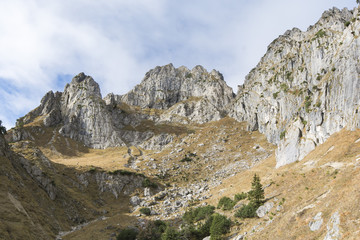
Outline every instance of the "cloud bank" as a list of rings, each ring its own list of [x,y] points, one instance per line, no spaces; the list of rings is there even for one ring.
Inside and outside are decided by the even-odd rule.
[[[245,76],[257,63],[265,52],[268,44],[279,35],[294,27],[304,30],[319,19],[322,12],[334,6],[351,8],[355,7],[355,0],[320,0],[316,1],[306,0],[301,1],[287,0],[262,0],[257,1],[231,0],[218,1],[214,0],[179,1],[161,0],[109,0],[105,1],[87,0],[62,0],[55,1],[33,0],[2,0],[0,4],[0,98],[1,103],[0,118],[7,128],[14,126],[16,118],[25,114],[38,105],[42,96],[49,90],[62,91],[65,85],[76,73],[83,72],[92,76],[100,85],[103,95],[111,92],[123,94],[139,83],[147,71],[156,66],[171,63],[178,67],[184,65],[190,68],[200,64],[209,70],[216,69],[223,73],[226,81],[236,92],[236,86],[243,83]]]

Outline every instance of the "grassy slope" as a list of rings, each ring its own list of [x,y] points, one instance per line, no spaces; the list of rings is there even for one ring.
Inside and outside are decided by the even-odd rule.
[[[323,239],[327,231],[327,224],[332,214],[338,210],[340,217],[340,231],[344,239],[358,239],[360,235],[360,192],[358,188],[360,179],[359,173],[360,165],[360,131],[342,131],[334,135],[308,155],[303,161],[275,169],[274,147],[258,132],[247,133],[245,124],[236,122],[228,117],[219,121],[194,127],[194,134],[177,136],[171,147],[159,152],[143,150],[137,167],[148,175],[156,175],[159,168],[169,168],[170,177],[163,179],[164,183],[175,183],[183,186],[206,178],[211,179],[217,171],[242,160],[250,169],[241,171],[233,176],[227,176],[219,186],[211,189],[212,198],[204,201],[216,206],[219,199],[223,196],[233,197],[237,193],[249,191],[253,174],[256,173],[260,175],[263,185],[272,184],[264,190],[266,197],[276,205],[265,218],[242,220],[233,218],[235,211],[223,212],[239,223],[233,226],[231,234],[248,232],[247,239]],[[55,131],[47,129],[35,144],[41,148],[56,164],[58,171],[71,178],[75,172],[74,165],[78,169],[89,169],[94,166],[101,167],[108,170],[127,169],[122,166],[128,161],[127,148],[117,148],[102,150],[87,149],[71,140],[52,135]],[[33,195],[40,190],[25,191],[21,186],[2,174],[0,183],[3,190],[8,187],[8,191],[1,191],[1,211],[6,215],[5,224],[0,225],[0,234],[17,231],[26,228],[30,229],[31,222],[24,213],[16,209],[15,204],[7,197],[10,192],[22,203],[23,207],[31,217],[38,219],[34,224],[39,224],[46,219],[44,211],[37,210],[52,202],[48,200],[40,204],[39,199],[48,197],[43,192],[38,196]],[[109,237],[117,229],[136,222],[135,216],[127,213],[127,198],[116,201],[112,196],[104,196],[108,204],[101,209],[109,211],[107,220],[95,222],[80,230],[68,235],[63,239],[84,239]],[[56,175],[56,182],[63,182],[65,191],[90,208],[97,208],[91,199],[98,194],[96,188],[89,190],[91,195],[85,195],[71,186],[71,182]],[[324,221],[320,229],[314,232],[310,231],[308,224],[318,212],[322,212]],[[191,162],[179,162],[189,152],[198,154]],[[2,172],[12,172],[10,164],[2,164]],[[153,169],[145,163],[156,161],[158,169]],[[175,170],[171,167],[178,164],[185,166],[181,171]],[[276,207],[283,198],[282,211],[276,211]],[[217,149],[210,156],[208,151],[216,145]],[[256,156],[268,157],[264,160],[257,161]],[[40,226],[38,230],[40,237],[41,231],[52,232],[48,229],[42,230]],[[176,147],[184,149],[180,152],[172,152]],[[65,220],[62,228],[69,228],[68,224]],[[31,182],[24,187],[31,189]],[[213,170],[209,170],[208,165],[212,165]],[[126,204],[119,207],[119,202]],[[52,144],[46,144],[52,139]],[[135,156],[136,149],[132,149]],[[253,231],[254,225],[258,228]]]
[[[242,233],[247,232],[252,234],[247,239],[323,239],[327,232],[327,224],[332,214],[339,211],[340,217],[340,231],[343,239],[360,239],[360,191],[358,187],[360,183],[360,142],[356,142],[360,137],[360,130],[350,131],[343,130],[330,138],[323,144],[319,146],[302,161],[298,162],[276,169],[274,156],[247,171],[224,181],[224,183],[212,190],[214,197],[207,202],[216,206],[218,200],[223,196],[232,196],[236,193],[250,190],[253,173],[259,174],[264,185],[272,183],[265,191],[266,197],[276,205],[264,219],[237,220],[243,225],[233,227],[233,233],[237,232]],[[309,223],[318,212],[322,212],[324,222],[318,231],[310,232]],[[276,208],[281,199],[285,199],[282,210],[278,212]],[[258,225],[258,229],[263,228],[262,232],[252,231],[254,225]],[[226,213],[232,216],[234,212]],[[274,198],[279,200],[275,203]]]

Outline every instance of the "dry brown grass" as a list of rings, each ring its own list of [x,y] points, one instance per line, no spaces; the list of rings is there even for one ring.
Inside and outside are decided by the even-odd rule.
[[[119,169],[125,169],[124,165],[127,164],[130,157],[127,152],[127,147],[118,147],[114,148],[109,148],[105,150],[99,149],[89,149],[89,153],[83,153],[73,157],[68,157],[64,156],[60,157],[51,157],[51,160],[56,163],[63,164],[67,166],[78,168],[85,169],[92,167],[96,167],[101,168],[105,170],[111,171]]]
[[[261,231],[254,233],[246,239],[317,239],[325,237],[327,230],[326,226],[332,214],[337,211],[341,216],[340,231],[344,239],[360,239],[360,191],[358,187],[360,183],[360,142],[355,143],[360,137],[360,130],[354,131],[343,130],[331,137],[323,144],[319,146],[302,161],[287,165],[275,170],[275,157],[271,157],[249,170],[224,181],[223,184],[212,190],[213,198],[206,202],[215,206],[222,196],[228,196],[232,197],[237,193],[250,190],[252,177],[255,172],[260,175],[263,185],[273,184],[264,191],[267,198],[273,201],[275,196],[278,200],[277,204],[284,198],[283,211],[277,212],[274,207],[270,215],[274,221],[267,226],[263,219],[240,220],[243,224],[240,231],[251,233],[254,225],[259,224],[259,228],[265,228]],[[324,221],[320,230],[314,232],[310,231],[308,224],[318,212],[322,212]],[[307,208],[313,204],[314,208]]]
[[[139,165],[140,169],[150,175],[156,175],[159,169],[153,169],[150,167],[146,166],[150,158],[155,159],[152,163],[158,164],[162,169],[166,168],[171,169],[167,172],[169,177],[164,181],[170,184],[175,183],[178,185],[186,185],[192,182],[209,179],[218,170],[231,164],[235,164],[241,160],[249,167],[253,165],[253,161],[259,154],[260,147],[269,154],[274,151],[274,146],[267,142],[266,138],[258,132],[249,132],[245,130],[247,126],[245,122],[240,123],[229,117],[220,120],[200,125],[193,127],[195,133],[188,135],[183,135],[176,137],[171,145],[160,152],[150,151],[143,151],[144,155]],[[196,156],[191,156],[192,161],[188,162],[181,162],[188,154],[196,154]],[[177,165],[186,166],[185,169],[178,170]],[[183,150],[178,152],[179,148]],[[255,148],[259,145],[259,149]]]
[[[275,169],[275,162],[274,146],[268,143],[264,136],[257,132],[246,132],[246,124],[237,122],[229,117],[222,120],[201,125],[191,126],[192,134],[183,129],[173,129],[170,125],[164,126],[145,123],[143,131],[148,127],[155,129],[159,127],[159,131],[170,131],[179,133],[170,147],[166,148],[162,151],[146,151],[142,149],[142,153],[135,147],[130,148],[132,155],[137,157],[140,162],[137,167],[147,175],[153,176],[157,174],[159,168],[169,168],[168,176],[165,180],[157,179],[166,183],[182,186],[199,181],[211,178],[216,171],[239,161],[245,161],[251,169],[242,171],[234,176],[222,180],[222,184],[211,190],[212,197],[205,202],[216,206],[220,198],[224,196],[232,197],[237,193],[250,191],[252,178],[255,173],[259,175],[264,186],[272,183],[265,190],[266,198],[270,201],[274,201],[275,205],[270,214],[263,219],[255,219],[243,220],[233,218],[235,211],[222,212],[242,224],[233,227],[232,233],[242,233],[246,231],[251,235],[246,239],[321,239],[325,237],[327,229],[326,225],[334,212],[338,211],[341,217],[340,229],[343,239],[360,239],[360,191],[358,187],[360,183],[360,140],[360,130],[352,131],[343,130],[335,134],[309,154],[304,160]],[[46,129],[41,132],[36,130],[36,126],[31,126],[37,138],[35,145],[40,146],[50,159],[59,164],[60,171],[70,175],[73,168],[88,169],[92,167],[98,167],[108,170],[125,169],[124,165],[130,158],[127,147],[113,148],[102,150],[89,149],[76,142],[56,134],[56,129]],[[125,213],[127,206],[111,209],[117,202],[110,202],[108,220],[96,222],[75,233],[67,235],[65,239],[98,239],[109,234],[117,229],[132,223],[136,219]],[[307,225],[318,212],[322,212],[324,221],[319,231],[311,232]],[[259,149],[264,149],[270,156],[264,160],[257,162],[253,160],[260,154]],[[83,199],[87,206],[93,204],[84,198],[82,194],[69,188],[77,199]],[[180,162],[188,153],[196,153],[191,162]],[[264,230],[257,232],[252,232],[253,225],[258,225]],[[283,200],[283,209],[278,212],[274,209]],[[146,164],[150,162],[158,165],[158,169],[153,169]],[[10,209],[11,203],[8,202],[3,205]],[[177,165],[188,167],[186,168],[172,168]],[[31,157],[32,151],[23,153]],[[267,223],[271,216],[273,222]],[[182,151],[173,151],[181,147]],[[98,189],[93,189],[93,195]],[[210,164],[214,169],[209,169]]]

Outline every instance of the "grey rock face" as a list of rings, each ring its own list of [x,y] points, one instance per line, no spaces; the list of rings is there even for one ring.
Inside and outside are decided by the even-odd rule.
[[[130,204],[135,207],[136,205],[137,207],[140,203],[140,198],[138,196],[134,196],[130,198]]]
[[[240,86],[232,111],[230,115],[240,121],[248,121],[250,130],[258,130],[266,135],[269,141],[277,145],[277,167],[299,160],[305,156],[319,144],[323,143],[329,136],[343,128],[354,129],[360,126],[360,114],[358,110],[360,101],[359,61],[360,49],[359,31],[360,27],[360,21],[356,20],[347,27],[345,23],[353,18],[357,19],[358,9],[351,11],[346,9],[340,10],[335,8],[325,12],[319,21],[305,32],[295,29],[288,31],[270,44],[266,53],[256,67],[247,75],[244,85]]]
[[[315,231],[319,230],[323,222],[322,216],[322,212],[320,212],[316,214],[312,221],[310,221],[309,226],[309,227],[311,231]]]
[[[226,114],[228,104],[233,100],[234,96],[231,88],[227,86],[221,74],[214,70],[209,73],[201,66],[197,66],[191,71],[184,67],[176,69],[171,64],[161,67],[157,67],[147,73],[143,81],[128,93],[122,96],[109,93],[103,100],[101,95],[99,86],[91,77],[81,73],[74,77],[70,84],[66,85],[63,93],[48,92],[43,98],[39,107],[20,119],[19,125],[30,123],[37,118],[42,119],[45,126],[61,126],[59,132],[63,135],[82,142],[87,146],[95,148],[103,148],[128,145],[140,145],[146,149],[153,149],[160,150],[173,140],[173,136],[165,132],[155,134],[152,129],[145,129],[150,123],[154,125],[172,122],[187,124],[191,122],[203,123],[214,120],[218,120]],[[25,133],[14,130],[12,140],[22,140],[28,137]],[[143,110],[138,108],[157,108],[162,110]]]
[[[86,145],[96,148],[104,148],[112,146],[120,146],[124,145],[119,132],[115,129],[110,112],[107,110],[105,102],[102,99],[99,86],[92,78],[81,73],[74,77],[71,83],[66,86],[61,98],[61,110],[64,126],[59,130],[63,135],[81,141]]]
[[[233,240],[243,240],[245,238],[246,234],[241,234],[232,239]]]
[[[327,225],[327,234],[324,239],[325,240],[336,240],[341,239],[341,236],[339,228],[340,222],[340,216],[338,212],[335,212],[331,217]]]
[[[133,192],[135,188],[141,188],[143,179],[143,177],[135,175],[124,175],[120,173],[116,174],[111,174],[104,172],[96,172],[94,176],[97,184],[99,188],[100,192],[111,192],[117,199],[121,193],[122,194],[128,195]]]
[[[201,106],[206,105],[210,107],[210,114],[206,113],[211,120],[218,119],[221,114],[226,111],[226,107],[233,100],[234,96],[232,89],[226,85],[222,75],[217,71],[214,70],[209,73],[201,66],[197,66],[190,70],[185,67],[174,68],[172,64],[161,67],[157,67],[149,71],[145,76],[142,82],[129,92],[121,97],[120,101],[131,105],[135,105],[144,108],[168,109],[178,103],[184,101],[189,100],[189,102],[173,108],[162,120],[169,120],[173,114],[179,115],[183,117],[189,117],[195,121],[199,120],[204,122],[205,120],[201,116],[196,118]],[[207,100],[199,102],[199,98],[203,98]]]
[[[22,157],[19,158],[20,163],[22,166],[31,177],[38,183],[41,188],[43,188],[50,198],[51,200],[55,200],[57,195],[57,190],[55,186],[54,181],[50,178],[37,166],[31,163],[26,159]]]
[[[273,202],[266,202],[265,204],[259,207],[256,211],[257,216],[261,218],[263,217],[273,208],[274,204]]]

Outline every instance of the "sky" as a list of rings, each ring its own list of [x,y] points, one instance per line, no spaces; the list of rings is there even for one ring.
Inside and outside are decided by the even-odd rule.
[[[243,83],[246,75],[259,61],[272,41],[287,30],[296,27],[304,31],[318,20],[323,12],[333,7],[353,9],[356,5],[356,0],[260,0],[256,1],[244,0],[123,0],[0,0],[0,101],[3,105],[0,109],[0,118],[7,129],[14,126],[17,118],[21,117],[39,105],[41,98],[49,91],[63,91],[65,85],[71,81],[72,77],[81,72],[91,76],[99,83],[103,96],[109,93],[124,94],[140,83],[146,72],[153,68],[171,63],[176,67],[185,66],[191,69],[197,65],[202,65],[209,71],[215,69],[221,72],[229,86],[236,92],[238,85]]]

